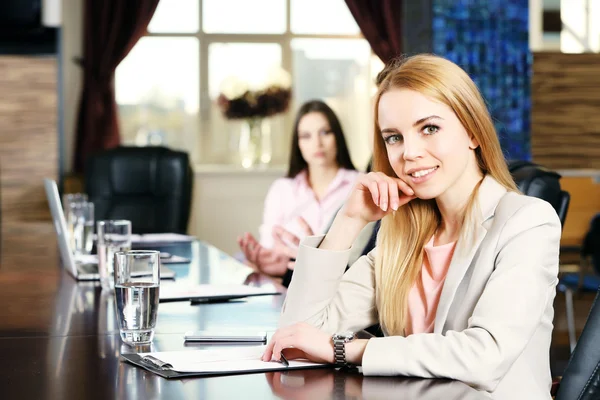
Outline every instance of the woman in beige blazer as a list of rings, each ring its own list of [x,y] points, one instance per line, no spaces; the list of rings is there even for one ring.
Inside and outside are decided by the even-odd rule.
[[[362,365],[364,375],[398,375],[459,380],[501,399],[549,399],[551,382],[549,359],[561,226],[554,209],[547,202],[519,194],[508,171],[492,121],[479,91],[466,73],[450,61],[432,55],[419,55],[390,64],[380,73],[378,92],[375,99],[374,172],[361,177],[326,236],[307,237],[301,245],[295,271],[282,312],[281,326],[267,346],[263,360],[279,360],[283,349],[286,356],[342,364]],[[406,327],[412,317],[407,296],[423,272],[424,246],[433,239],[434,246],[457,242],[437,301],[432,332],[405,335]],[[367,223],[381,218],[382,222],[375,250],[360,259],[344,274],[350,248],[358,233]],[[381,323],[386,337],[361,340],[344,331],[358,331],[377,322]]]

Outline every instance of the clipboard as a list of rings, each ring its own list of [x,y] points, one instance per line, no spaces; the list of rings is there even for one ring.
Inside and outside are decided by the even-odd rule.
[[[332,368],[336,366],[329,364],[317,363],[301,360],[290,360],[288,366],[278,362],[265,362],[247,357],[248,349],[233,347],[226,349],[146,353],[121,354],[121,361],[127,362],[167,379],[175,379],[193,377],[246,374],[305,369]],[[172,355],[177,352],[179,357],[188,354],[190,358],[201,356],[205,353],[210,355],[219,354],[229,354],[229,359],[224,360],[200,362],[195,364],[194,370],[187,369],[179,372],[177,366],[160,359],[167,357],[162,355]],[[253,346],[253,353],[261,351],[264,346]],[[232,355],[240,353],[239,359]]]

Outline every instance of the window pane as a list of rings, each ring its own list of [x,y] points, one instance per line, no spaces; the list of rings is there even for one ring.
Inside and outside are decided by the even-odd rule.
[[[196,148],[199,102],[199,46],[197,38],[167,38],[143,37],[117,69],[115,79],[116,97],[119,108],[122,138],[124,143],[141,145],[150,144],[162,144],[168,147],[190,151],[192,158],[196,158],[194,152]]]
[[[281,65],[282,50],[280,44],[270,43],[214,43],[209,45],[209,85],[210,97],[214,99],[218,98],[220,85],[225,78],[234,75],[247,82],[250,87],[260,85],[266,77],[265,74],[271,69]]]
[[[256,34],[263,33],[269,33],[273,34],[284,33],[286,29],[286,0],[202,0],[203,10],[202,20],[204,33],[252,33]]]
[[[267,77],[268,72],[277,67],[281,67],[282,52],[281,45],[274,43],[211,43],[208,49],[208,65],[209,85],[208,89],[211,102],[210,117],[210,125],[207,129],[210,134],[203,137],[202,147],[204,151],[202,155],[203,162],[223,163],[224,162],[239,163],[237,149],[242,123],[238,120],[225,120],[216,102],[222,82],[229,77],[234,76],[247,83],[250,89],[261,85]],[[270,118],[270,125],[273,132],[271,144],[274,156],[273,163],[279,162],[277,156],[281,157],[285,150],[279,151],[280,146],[287,150],[287,137],[282,137],[285,133],[283,126],[284,121],[281,116]]]
[[[293,59],[293,97],[297,108],[303,103],[311,99],[321,99],[327,102],[334,110],[341,120],[353,160],[358,168],[364,167],[370,156],[372,145],[371,101],[373,82],[370,71],[371,59],[371,52],[369,44],[364,39],[293,39],[292,43]]]
[[[360,30],[348,8],[344,0],[291,0],[291,32],[299,34],[345,34],[352,35],[359,34]]]
[[[194,33],[199,31],[199,0],[161,0],[158,5],[157,9],[148,27],[148,31],[154,33]]]

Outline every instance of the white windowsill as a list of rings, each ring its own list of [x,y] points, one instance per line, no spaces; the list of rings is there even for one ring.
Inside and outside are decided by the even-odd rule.
[[[195,175],[220,174],[228,174],[237,175],[241,174],[262,175],[282,176],[287,172],[288,166],[286,165],[277,165],[257,166],[249,168],[244,168],[240,165],[224,164],[195,164],[193,168]]]

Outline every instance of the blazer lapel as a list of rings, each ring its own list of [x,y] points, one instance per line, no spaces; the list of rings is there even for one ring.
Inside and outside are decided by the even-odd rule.
[[[434,326],[434,333],[443,333],[444,324],[445,324],[451,304],[454,299],[456,291],[478,250],[487,233],[486,223],[494,214],[495,209],[501,198],[506,193],[506,189],[491,177],[486,176],[480,186],[478,197],[478,205],[481,212],[481,220],[475,227],[471,235],[468,239],[471,245],[466,245],[459,240],[457,244],[456,249],[451,261],[440,297],[436,314]]]
[[[435,319],[434,328],[434,333],[441,333],[450,307],[454,298],[457,289],[472,261],[477,251],[487,232],[483,226],[478,224],[472,237],[472,245],[461,252],[460,243],[457,243],[456,251],[451,261],[442,290],[439,301]]]

